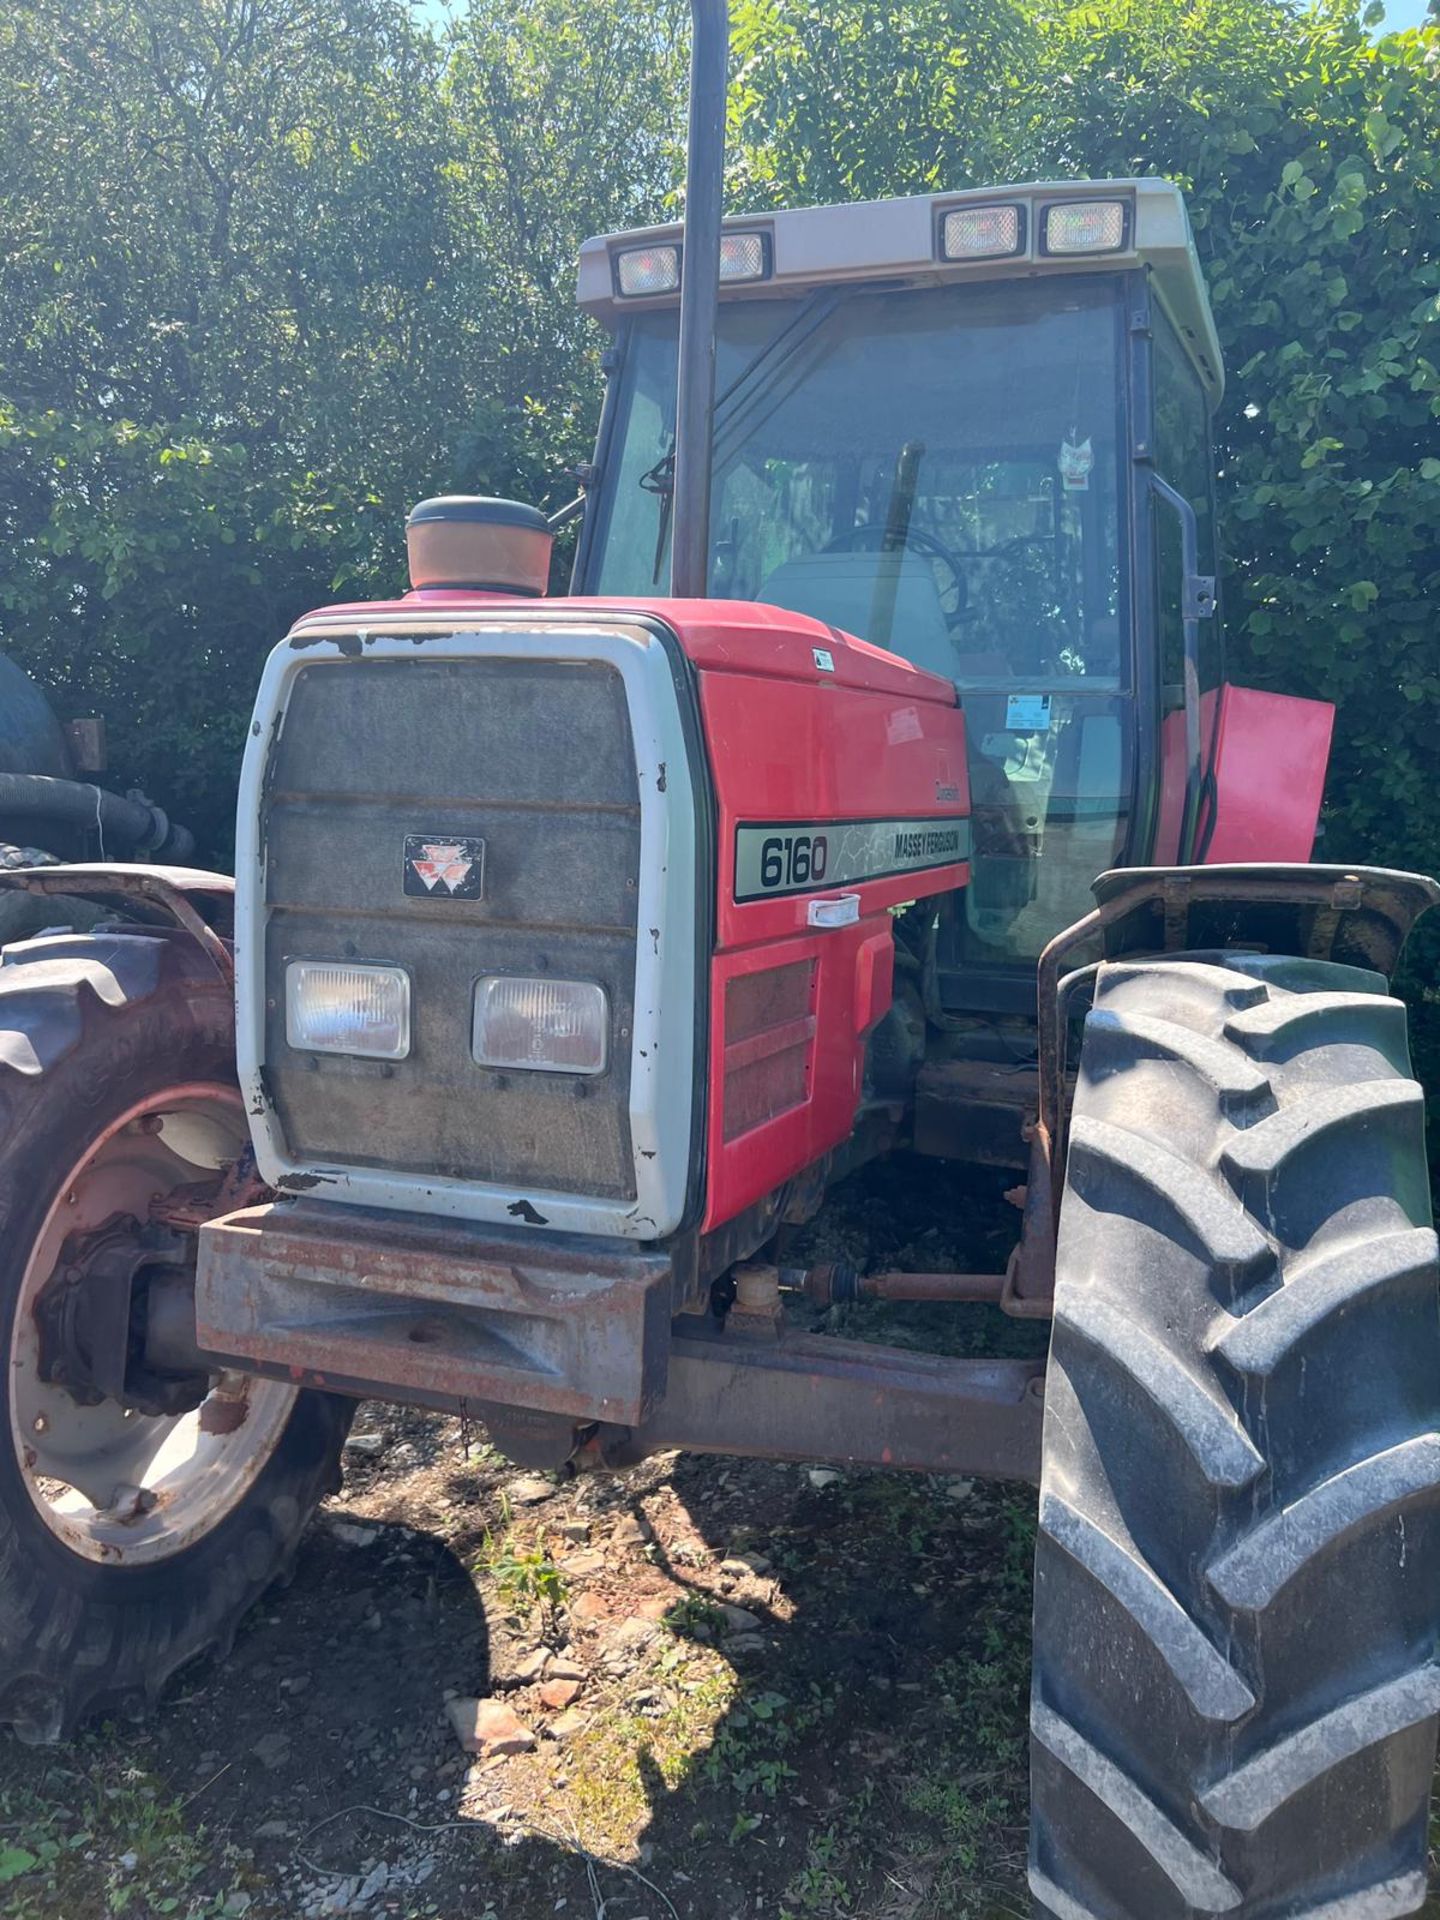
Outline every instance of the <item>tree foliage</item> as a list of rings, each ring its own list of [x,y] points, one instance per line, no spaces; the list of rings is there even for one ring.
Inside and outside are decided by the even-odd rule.
[[[686,12],[674,0],[476,1],[444,36],[419,29],[403,0],[13,0],[0,23],[0,641],[43,676],[68,711],[105,710],[124,766],[223,847],[243,718],[264,649],[305,603],[395,587],[405,505],[452,484],[559,503],[594,431],[599,341],[573,309],[573,256],[583,233],[640,222],[672,207],[679,174]],[[1030,177],[1167,173],[1185,186],[1231,374],[1219,428],[1228,641],[1237,678],[1336,700],[1340,710],[1322,853],[1440,867],[1440,680],[1433,639],[1440,588],[1440,28],[1380,39],[1340,0],[1306,11],[1268,0],[733,0],[732,191],[737,206],[852,198]]]
[[[44,680],[67,712],[105,711],[117,761],[222,854],[229,840],[237,753],[261,661],[277,634],[308,604],[399,587],[403,512],[416,497],[452,486],[561,500],[574,490],[564,470],[589,451],[599,350],[570,298],[574,253],[586,232],[655,217],[672,187],[682,58],[674,8],[539,0],[524,11],[479,0],[445,43],[416,28],[404,0],[16,0],[0,20],[0,641]]]

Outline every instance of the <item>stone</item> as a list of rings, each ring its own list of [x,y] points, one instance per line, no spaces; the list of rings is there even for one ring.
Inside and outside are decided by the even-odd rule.
[[[654,1622],[661,1622],[682,1604],[685,1597],[684,1591],[678,1590],[672,1593],[647,1596],[637,1603],[636,1613],[639,1618]]]
[[[590,1536],[590,1526],[588,1522],[576,1519],[563,1522],[559,1529],[560,1535],[568,1541],[578,1544],[588,1543]]]
[[[552,1499],[559,1489],[552,1483],[536,1476],[524,1476],[507,1484],[503,1491],[505,1499],[513,1506],[534,1506]]]
[[[728,1636],[721,1641],[722,1651],[728,1656],[734,1658],[750,1657],[762,1653],[765,1649],[765,1641],[759,1633],[742,1633]]]
[[[732,1634],[758,1633],[761,1629],[763,1623],[755,1614],[739,1606],[728,1603],[721,1603],[718,1610],[722,1614],[727,1631]]]
[[[447,1714],[458,1741],[465,1751],[487,1757],[502,1757],[531,1750],[536,1744],[535,1735],[505,1702],[495,1699],[469,1699],[454,1699],[447,1704]]]
[[[645,1526],[634,1515],[626,1514],[617,1521],[610,1536],[613,1543],[619,1547],[643,1545],[649,1537]]]
[[[353,1906],[363,1908],[383,1892],[389,1879],[389,1868],[383,1861],[369,1873],[353,1897]]]
[[[754,1570],[749,1562],[738,1557],[724,1559],[720,1564],[719,1573],[738,1579],[744,1579],[750,1577]]]
[[[574,1679],[553,1678],[545,1682],[540,1689],[540,1700],[548,1708],[557,1712],[570,1707],[581,1690],[581,1682]]]
[[[360,1458],[374,1458],[383,1452],[386,1444],[385,1436],[380,1433],[352,1433],[344,1443],[344,1454]]]
[[[593,1622],[605,1616],[609,1610],[607,1602],[601,1594],[592,1591],[579,1594],[570,1602],[568,1610],[570,1618],[577,1623]]]
[[[842,1476],[837,1470],[820,1468],[807,1469],[807,1478],[811,1487],[820,1490],[827,1488],[840,1480]]]
[[[635,1616],[621,1622],[609,1638],[612,1646],[629,1650],[638,1650],[649,1646],[658,1636],[658,1627],[654,1622]]]
[[[330,1525],[331,1537],[340,1544],[353,1549],[367,1548],[374,1545],[379,1536],[376,1529],[358,1526],[348,1522],[332,1521]]]
[[[541,1679],[549,1667],[551,1656],[548,1650],[542,1647],[533,1650],[525,1655],[514,1669],[514,1678],[519,1684],[526,1685],[531,1684]]]
[[[289,1823],[285,1820],[277,1818],[263,1822],[254,1830],[256,1839],[281,1839],[289,1837],[291,1830]]]
[[[973,1480],[959,1476],[948,1479],[945,1488],[945,1498],[958,1503],[969,1499],[975,1489]]]
[[[581,1552],[565,1556],[558,1563],[560,1569],[567,1577],[581,1579],[601,1574],[606,1570],[607,1563],[604,1554],[594,1550],[586,1550]]]
[[[285,1676],[280,1683],[281,1690],[293,1696],[300,1694],[307,1690],[311,1684],[311,1675],[302,1673]]]
[[[546,1672],[549,1678],[565,1680],[584,1680],[587,1676],[587,1669],[570,1654],[564,1652],[551,1656]]]
[[[552,1737],[558,1740],[567,1740],[583,1732],[589,1726],[589,1719],[585,1714],[577,1710],[571,1710],[560,1714],[548,1725],[548,1731]]]
[[[291,1743],[288,1735],[278,1731],[271,1731],[257,1740],[251,1750],[253,1755],[262,1765],[271,1770],[279,1768],[288,1757]]]

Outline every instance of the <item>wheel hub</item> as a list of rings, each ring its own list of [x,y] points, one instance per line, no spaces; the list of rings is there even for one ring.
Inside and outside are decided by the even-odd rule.
[[[93,1140],[61,1185],[29,1252],[11,1325],[7,1390],[12,1441],[27,1491],[44,1524],[74,1553],[94,1561],[132,1565],[169,1559],[211,1531],[242,1502],[278,1446],[296,1400],[295,1388],[229,1371],[207,1371],[194,1343],[194,1236],[200,1220],[223,1207],[247,1148],[244,1115],[236,1089],[207,1083],[168,1088],[118,1116]]]
[[[211,1390],[206,1372],[157,1370],[146,1353],[151,1282],[193,1287],[195,1251],[193,1238],[156,1223],[142,1224],[134,1215],[117,1213],[95,1230],[71,1234],[63,1244],[57,1269],[36,1298],[34,1311],[39,1337],[38,1373],[44,1382],[65,1388],[78,1405],[93,1406],[108,1398],[142,1415],[171,1416],[197,1408]]]

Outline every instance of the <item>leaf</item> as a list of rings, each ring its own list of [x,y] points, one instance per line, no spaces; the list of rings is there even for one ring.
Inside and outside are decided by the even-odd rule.
[[[39,1864],[38,1856],[26,1848],[15,1846],[0,1846],[0,1885],[12,1882],[30,1871]]]

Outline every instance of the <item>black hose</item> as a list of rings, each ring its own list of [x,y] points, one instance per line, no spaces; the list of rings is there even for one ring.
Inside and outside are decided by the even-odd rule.
[[[46,819],[97,832],[105,855],[144,853],[162,860],[183,861],[194,852],[194,840],[189,831],[170,822],[162,810],[139,798],[124,798],[93,785],[37,774],[0,773],[0,818]]]

